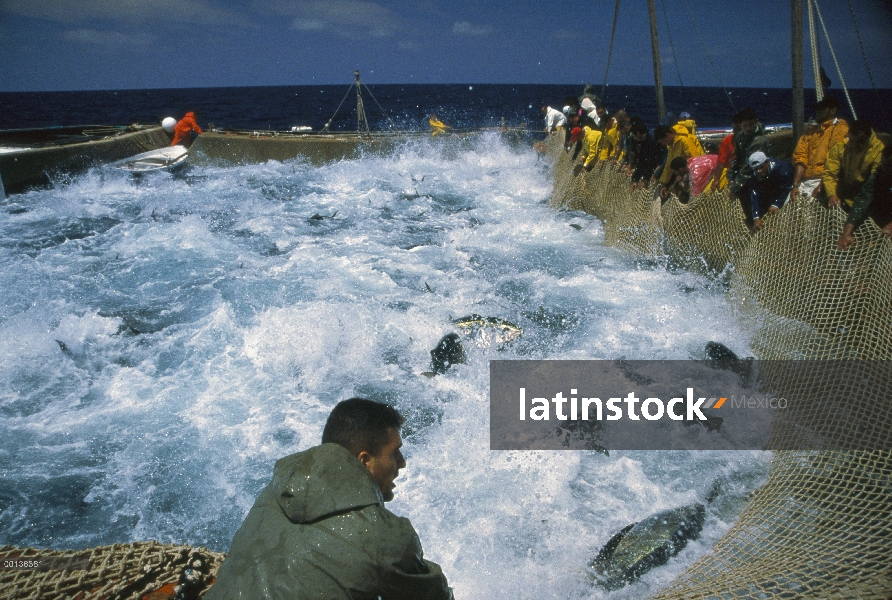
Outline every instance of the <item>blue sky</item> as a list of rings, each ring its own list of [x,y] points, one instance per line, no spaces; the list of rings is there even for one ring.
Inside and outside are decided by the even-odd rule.
[[[434,0],[419,2],[349,0],[0,0],[0,91],[23,91],[329,84],[349,82],[353,69],[360,68],[367,83],[601,83],[604,73],[614,9],[613,0],[577,2]],[[677,86],[679,71],[685,86],[725,86],[786,87],[790,85],[790,4],[784,0],[657,0],[664,83]],[[849,87],[871,87],[848,6],[854,10],[873,78],[879,88],[892,88],[892,8],[887,0],[821,0],[823,15]],[[611,84],[653,85],[647,0],[622,0],[609,80]],[[688,11],[689,6],[720,76],[711,67]],[[837,90],[840,84],[825,44],[823,61]],[[806,61],[806,85],[812,81],[811,68]]]

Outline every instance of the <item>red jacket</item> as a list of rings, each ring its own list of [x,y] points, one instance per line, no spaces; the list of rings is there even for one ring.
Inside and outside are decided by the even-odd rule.
[[[185,141],[190,141],[192,130],[199,134],[203,132],[195,120],[193,112],[188,112],[183,118],[177,122],[174,132],[174,137],[171,143],[171,146],[177,145]]]

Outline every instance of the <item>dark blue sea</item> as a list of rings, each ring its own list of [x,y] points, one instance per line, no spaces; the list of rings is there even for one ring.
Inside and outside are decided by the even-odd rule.
[[[179,118],[187,111],[195,111],[199,124],[228,128],[287,130],[296,124],[321,129],[343,101],[330,129],[345,131],[356,130],[355,95],[352,85],[303,86],[0,93],[0,129],[11,129],[93,124],[119,125],[156,123],[168,115]],[[427,116],[434,113],[452,127],[471,128],[498,125],[504,118],[510,126],[525,124],[538,129],[542,121],[539,109],[545,103],[560,109],[566,96],[582,94],[582,86],[577,84],[557,85],[432,84],[370,85],[363,93],[371,128],[408,130],[427,129]],[[690,112],[701,128],[729,126],[732,114],[743,108],[754,107],[764,124],[791,123],[792,90],[776,88],[732,88],[727,93],[721,88],[668,87],[664,92],[668,112]],[[603,96],[610,112],[623,108],[652,126],[657,125],[655,89],[645,86],[609,86]],[[870,120],[878,131],[892,131],[892,90],[850,90],[857,116]],[[841,90],[830,90],[843,104],[842,116],[852,118]],[[814,93],[806,90],[806,118],[812,115],[808,108],[814,102]]]

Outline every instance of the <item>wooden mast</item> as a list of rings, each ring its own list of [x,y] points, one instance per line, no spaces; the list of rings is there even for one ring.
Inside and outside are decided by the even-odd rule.
[[[655,0],[648,0],[648,7],[649,11],[653,59],[654,72],[658,118],[662,122],[666,115],[665,103],[663,93],[660,59],[656,18],[655,4]]]
[[[792,120],[794,145],[804,131],[804,106],[803,71],[803,0],[792,0],[792,12],[791,16],[792,28],[792,43],[791,47],[792,69]]]

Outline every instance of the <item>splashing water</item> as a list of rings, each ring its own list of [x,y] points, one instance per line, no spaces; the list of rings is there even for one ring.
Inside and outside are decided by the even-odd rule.
[[[180,177],[161,173],[138,179],[99,169],[65,185],[8,198],[0,210],[0,543],[71,549],[147,538],[225,549],[279,457],[317,445],[325,418],[335,402],[356,395],[394,403],[408,418],[404,433],[408,466],[399,477],[391,510],[412,520],[431,559],[441,563],[458,597],[563,598],[600,596],[583,575],[588,562],[614,532],[656,511],[702,500],[711,480],[723,476],[741,494],[764,482],[770,453],[678,452],[493,452],[488,449],[489,359],[701,359],[706,341],[717,340],[746,355],[749,335],[734,321],[721,289],[712,281],[606,248],[599,221],[582,213],[552,211],[545,205],[552,189],[547,166],[531,151],[512,149],[493,134],[464,149],[418,142],[390,155],[315,167],[297,161],[230,168],[195,168]],[[523,336],[505,349],[467,345],[468,361],[431,380],[419,375],[430,368],[430,351],[453,327],[449,320],[473,313],[506,319],[523,327]],[[730,527],[737,514],[712,510],[701,538],[670,562],[610,598],[637,598],[665,584],[701,555]]]

